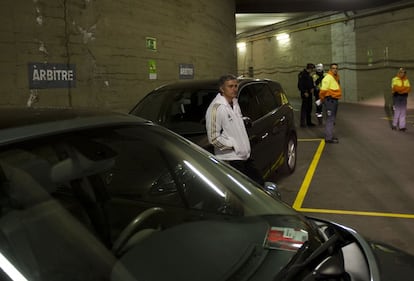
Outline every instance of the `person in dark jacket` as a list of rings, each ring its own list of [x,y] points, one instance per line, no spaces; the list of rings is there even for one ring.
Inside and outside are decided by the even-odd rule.
[[[314,88],[314,82],[311,74],[316,66],[312,63],[308,63],[305,69],[299,73],[298,78],[298,89],[299,89],[302,101],[301,109],[300,126],[305,127],[307,126],[312,127],[316,125],[311,122],[311,115],[313,102]]]

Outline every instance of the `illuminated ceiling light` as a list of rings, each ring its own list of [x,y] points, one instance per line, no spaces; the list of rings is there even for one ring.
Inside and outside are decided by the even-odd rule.
[[[237,44],[237,48],[240,49],[245,49],[246,47],[246,42],[238,42]]]
[[[276,34],[276,39],[279,41],[284,41],[289,39],[290,37],[291,36],[287,33],[282,33],[277,35]]]

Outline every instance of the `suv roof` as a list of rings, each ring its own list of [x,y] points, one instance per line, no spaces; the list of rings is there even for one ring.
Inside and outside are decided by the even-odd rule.
[[[183,87],[184,84],[188,89],[195,88],[201,88],[199,87],[206,88],[217,89],[218,91],[218,79],[203,79],[199,80],[190,80],[173,82],[166,84],[163,85],[153,90],[156,91],[162,88],[163,89],[178,89]],[[268,79],[263,79],[243,78],[238,78],[239,86],[243,86],[246,83],[254,81],[260,82],[261,81],[271,81]],[[272,81],[275,82],[277,81]]]

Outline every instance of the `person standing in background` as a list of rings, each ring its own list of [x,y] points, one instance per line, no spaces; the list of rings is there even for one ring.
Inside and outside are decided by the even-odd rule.
[[[315,101],[316,107],[315,114],[317,118],[319,126],[320,124],[321,126],[323,122],[322,105],[322,104],[319,98],[319,93],[321,85],[322,80],[326,74],[324,71],[322,62],[318,64],[316,64],[315,68],[315,72],[312,76],[314,83],[315,86],[314,91]]]
[[[392,90],[394,110],[394,114],[392,124],[392,130],[397,130],[397,127],[401,131],[406,132],[406,122],[407,102],[407,98],[410,91],[411,90],[410,83],[406,75],[406,71],[404,68],[400,68],[396,76],[392,78],[391,86]]]
[[[333,136],[336,117],[337,112],[338,108],[338,101],[342,95],[339,76],[338,71],[338,64],[332,63],[328,72],[324,78],[322,79],[322,83],[320,89],[319,95],[320,99],[325,106],[326,115],[325,134],[325,143],[339,143],[339,139]]]
[[[208,139],[214,148],[214,153],[218,159],[223,160],[261,185],[265,182],[256,167],[253,160],[250,156],[251,150],[250,141],[245,126],[240,107],[238,103],[238,81],[236,76],[229,74],[219,78],[219,92],[210,104],[206,113],[206,127]]]
[[[302,101],[301,107],[300,124],[301,127],[305,127],[307,126],[312,127],[316,125],[311,122],[311,116],[313,101],[314,87],[314,83],[311,74],[315,67],[313,63],[308,63],[305,70],[304,68],[298,75],[298,87]]]

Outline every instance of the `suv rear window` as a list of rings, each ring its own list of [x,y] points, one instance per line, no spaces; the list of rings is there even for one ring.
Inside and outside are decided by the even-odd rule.
[[[217,94],[217,89],[162,89],[153,92],[145,98],[139,104],[134,110],[132,114],[138,113],[139,116],[164,125],[170,128],[175,127],[181,123],[185,123],[188,127],[188,123],[195,123],[192,125],[197,127],[196,131],[200,131],[202,126],[205,132],[205,113],[210,103]]]

